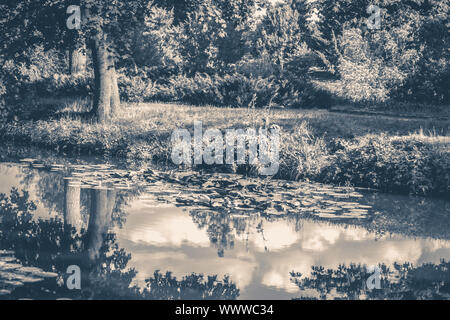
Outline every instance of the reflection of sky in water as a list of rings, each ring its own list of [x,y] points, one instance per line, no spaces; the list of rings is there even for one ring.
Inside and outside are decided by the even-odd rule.
[[[395,234],[380,236],[358,226],[303,220],[296,224],[295,220],[280,219],[272,221],[256,217],[248,223],[246,231],[238,235],[233,228],[234,247],[225,249],[224,257],[218,257],[218,249],[212,245],[205,227],[200,229],[188,212],[178,208],[154,208],[143,195],[126,206],[126,222],[122,229],[115,227],[119,245],[133,256],[128,267],[135,267],[138,272],[136,280],[140,282],[153,275],[155,269],[162,272],[171,271],[178,278],[193,272],[221,276],[228,274],[241,292],[240,298],[259,299],[289,299],[298,295],[298,287],[291,283],[289,273],[294,270],[308,276],[313,265],[320,265],[326,268],[335,268],[340,264],[359,263],[369,265],[409,262],[417,266],[427,262],[437,263],[443,258],[450,260],[450,241],[438,240],[429,238],[411,237]],[[0,193],[9,193],[12,187],[27,190],[30,194],[30,199],[36,202],[38,207],[36,217],[47,218],[61,213],[50,212],[39,199],[37,187],[40,177],[36,174],[25,181],[23,171],[17,166],[0,165],[0,175],[2,179],[0,186]],[[258,232],[256,226],[262,221],[262,232]]]
[[[58,214],[55,212],[49,212],[49,210],[42,205],[40,200],[37,194],[36,186],[41,177],[37,176],[33,176],[29,181],[23,181],[24,176],[23,174],[23,170],[20,166],[12,165],[0,164],[0,175],[1,179],[0,188],[0,193],[9,194],[13,187],[19,190],[26,190],[30,196],[30,200],[36,203],[37,207],[35,213],[35,217],[48,218],[51,216],[55,216]]]
[[[117,229],[119,244],[132,254],[131,266],[135,267],[139,272],[136,280],[140,281],[153,274],[154,270],[170,270],[179,277],[191,272],[222,275],[229,274],[241,291],[241,298],[252,298],[252,293],[259,297],[292,298],[298,292],[298,288],[290,282],[289,272],[294,270],[308,276],[312,265],[321,265],[327,268],[336,268],[339,264],[355,262],[370,265],[381,263],[408,262],[418,265],[428,262],[438,263],[442,258],[450,259],[450,241],[419,238],[410,238],[399,235],[387,235],[380,238],[360,227],[352,226],[339,226],[324,222],[302,221],[301,229],[296,232],[294,222],[285,220],[263,221],[264,238],[255,230],[250,230],[249,235],[239,236],[235,235],[235,244],[233,249],[227,249],[223,258],[218,257],[216,248],[211,247],[206,230],[200,230],[192,220],[188,213],[178,208],[152,208],[137,201],[131,203],[128,212],[127,222],[123,229]]]

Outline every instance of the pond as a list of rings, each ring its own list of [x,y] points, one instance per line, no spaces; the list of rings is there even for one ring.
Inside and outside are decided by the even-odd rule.
[[[278,299],[315,298],[324,299],[411,298],[448,299],[450,295],[449,267],[450,255],[450,202],[440,199],[429,199],[385,194],[347,187],[341,188],[319,184],[247,179],[230,174],[202,174],[190,172],[168,172],[145,169],[145,180],[137,178],[143,171],[132,171],[123,166],[107,163],[51,159],[20,159],[0,164],[0,298],[65,299]],[[67,272],[70,266],[78,266],[81,278],[77,284],[76,271]],[[24,271],[36,272],[33,277],[24,278]]]

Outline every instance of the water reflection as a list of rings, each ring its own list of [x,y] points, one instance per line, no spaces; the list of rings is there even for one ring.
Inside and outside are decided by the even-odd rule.
[[[374,273],[365,266],[353,264],[349,266],[341,265],[335,269],[326,269],[321,266],[314,266],[310,276],[306,277],[302,277],[301,273],[295,272],[291,273],[292,280],[299,288],[302,292],[313,291],[313,295],[307,295],[299,297],[299,299],[335,299],[356,300],[360,299],[421,300],[425,299],[440,300],[450,299],[450,262],[441,261],[439,264],[434,264],[428,263],[416,268],[411,263],[399,264],[395,263],[392,267],[383,264],[379,266],[379,284],[375,287],[368,287],[367,282]]]
[[[285,217],[264,216],[256,213],[242,214],[186,206],[178,207],[164,202],[160,195],[174,193],[169,184],[159,186],[160,191],[148,193],[149,188],[122,189],[106,183],[81,184],[80,174],[64,179],[67,174],[0,164],[0,174],[5,182],[0,188],[6,194],[1,197],[0,249],[11,249],[23,264],[60,273],[59,282],[43,290],[41,285],[18,288],[12,297],[67,297],[77,299],[101,298],[116,299],[173,299],[210,298],[289,299],[295,297],[312,297],[302,292],[316,291],[312,298],[373,298],[359,281],[369,274],[362,272],[364,266],[381,264],[393,270],[406,262],[415,266],[414,270],[428,265],[446,272],[440,264],[441,259],[450,260],[449,224],[448,203],[428,200],[419,206],[420,199],[368,194],[361,201],[373,207],[378,214],[368,215],[367,219],[343,222],[333,220],[310,218],[306,215],[292,215]],[[82,291],[68,291],[65,285],[67,265],[75,264],[82,267]],[[354,274],[357,264],[361,273],[350,286],[337,295],[335,270],[339,274]],[[444,297],[446,279],[435,290],[438,275],[430,272],[432,280],[422,285]],[[385,298],[393,298],[398,287],[386,283]],[[419,286],[418,282],[407,280],[402,288]],[[27,192],[21,193],[11,187],[26,188]],[[323,285],[329,289],[317,292]],[[431,297],[419,293],[417,297]],[[408,297],[403,292],[398,297]],[[343,270],[341,265],[351,266]]]
[[[30,200],[27,192],[20,192],[13,188],[8,198],[5,194],[0,194],[0,214],[2,221],[0,235],[0,247],[14,251],[17,258],[25,265],[30,265],[57,272],[61,276],[58,282],[23,286],[18,282],[17,289],[7,298],[26,298],[43,299],[54,298],[91,299],[235,299],[240,292],[227,276],[221,281],[215,276],[208,276],[206,280],[202,274],[192,274],[179,280],[168,271],[165,275],[156,270],[153,276],[146,279],[147,285],[142,289],[132,284],[137,271],[127,267],[131,255],[118,245],[116,235],[108,231],[115,198],[115,191],[100,187],[91,189],[91,212],[87,231],[78,228],[74,215],[79,215],[79,198],[79,185],[68,185],[65,189],[65,208],[64,221],[56,219],[45,220],[32,218],[32,214],[36,207]],[[65,285],[67,278],[65,271],[68,265],[79,265],[82,271],[81,284],[82,290],[68,290]],[[14,277],[14,269],[2,263],[0,267],[0,286]]]

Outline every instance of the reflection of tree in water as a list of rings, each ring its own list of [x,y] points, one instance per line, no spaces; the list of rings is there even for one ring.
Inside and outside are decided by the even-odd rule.
[[[211,242],[218,250],[218,256],[223,258],[225,250],[234,248],[235,240],[236,236],[240,237],[244,236],[248,237],[252,227],[253,226],[257,232],[263,234],[262,220],[256,216],[241,217],[237,217],[227,212],[220,212],[205,210],[191,210],[190,213],[194,223],[196,223],[200,229],[205,229]]]
[[[196,299],[211,300],[228,299],[226,300],[236,299],[239,295],[239,291],[226,275],[222,282],[218,280],[216,276],[208,276],[208,278],[205,282],[203,274],[192,274],[185,277],[180,281],[169,272],[164,275],[157,271],[156,270],[152,278],[146,280],[147,286],[144,291],[143,296],[148,299],[161,300],[189,300]]]
[[[62,212],[64,202],[63,196],[65,195],[61,192],[63,189],[63,181],[61,176],[53,172],[39,171],[35,169],[28,167],[22,167],[20,171],[20,185],[25,186],[36,185],[36,194],[46,209],[50,212]],[[38,178],[36,183],[34,183],[34,178]]]
[[[304,277],[299,273],[291,272],[291,280],[302,290],[312,289],[318,294],[318,299],[343,299],[348,300],[371,299],[405,300],[422,299],[450,299],[450,262],[441,261],[439,265],[428,263],[416,268],[411,263],[399,264],[395,264],[390,268],[384,264],[379,266],[380,273],[380,289],[368,290],[366,283],[369,278],[375,274],[369,270],[364,266],[352,264],[349,266],[341,265],[336,269],[326,269],[321,266],[316,266],[312,267],[312,274],[308,277]],[[316,297],[310,297],[306,296],[299,299],[315,299]]]
[[[432,237],[436,239],[450,239],[450,202],[443,199],[401,196],[393,194],[389,194],[369,192],[364,192],[364,197],[357,201],[361,204],[371,206],[370,211],[380,213],[371,215],[366,219],[357,219],[350,222],[352,224],[360,225],[370,232],[376,233],[379,238],[389,233],[396,233],[413,237]],[[328,222],[344,225],[348,225],[349,221],[344,221],[336,219]]]
[[[41,171],[38,176],[39,178],[36,185],[36,194],[38,198],[44,206],[47,209],[51,212],[56,212],[60,213],[63,211],[64,201],[64,181],[60,175],[54,173]]]
[[[2,219],[0,234],[0,248],[13,250],[18,258],[26,265],[44,265],[49,261],[62,252],[68,251],[79,250],[80,238],[69,229],[64,229],[62,221],[53,219],[47,220],[40,220],[38,224],[33,218],[32,212],[36,209],[35,203],[28,201],[28,193],[24,191],[21,195],[14,187],[10,193],[9,199],[5,194],[0,194],[0,212]]]
[[[212,244],[217,247],[219,256],[222,257],[224,256],[224,250],[235,247],[234,246],[235,237],[234,230],[235,229],[234,224],[239,225],[240,221],[234,221],[237,219],[232,219],[228,213],[222,212],[215,212],[195,210],[190,212],[190,214],[193,220],[201,229],[206,228],[209,238]],[[245,225],[238,228],[238,230],[245,229]]]
[[[38,178],[35,184],[37,197],[44,207],[50,212],[55,212],[59,214],[62,214],[64,210],[67,184],[69,178],[65,178],[59,173],[49,172],[25,167],[22,169],[20,185],[30,185],[35,178]],[[116,194],[115,198],[116,198],[111,220],[113,224],[122,227],[126,220],[125,207],[138,196],[140,195],[141,191],[137,188],[133,189],[127,190],[122,190]],[[83,188],[80,191],[80,209],[81,217],[86,225],[89,215],[90,205],[90,190]]]
[[[204,210],[191,210],[189,214],[200,229],[205,229],[211,242],[218,250],[218,256],[223,258],[225,250],[232,249],[234,248],[235,240],[236,236],[243,238],[247,246],[250,233],[256,232],[266,245],[266,241],[264,233],[264,222],[273,222],[280,218],[266,217],[262,217],[258,215],[239,216],[237,217],[228,212]],[[282,217],[288,224],[293,224],[296,232],[300,231],[302,227],[302,221],[299,216]],[[265,249],[267,250],[267,245]]]
[[[65,221],[56,219],[44,220],[31,219],[36,206],[29,201],[27,192],[19,193],[16,189],[12,189],[9,197],[0,193],[0,215],[1,219],[0,240],[0,249],[14,250],[16,258],[24,265],[38,267],[44,270],[56,272],[60,275],[58,282],[48,283],[40,283],[28,285],[16,289],[10,298],[27,297],[41,299],[58,298],[62,297],[76,299],[179,299],[183,298],[202,299],[235,299],[239,294],[239,290],[226,277],[222,282],[211,276],[205,281],[202,275],[192,275],[177,281],[169,272],[165,276],[156,271],[153,278],[146,279],[147,287],[140,291],[133,283],[136,273],[134,269],[127,268],[131,255],[118,245],[116,235],[108,231],[108,226],[111,222],[112,209],[114,205],[108,195],[111,191],[103,188],[91,189],[91,202],[89,224],[87,230],[68,225],[71,214],[80,212],[74,206],[65,204],[66,208]],[[81,269],[81,290],[68,290],[65,284],[68,276],[65,272],[69,265],[78,265]],[[66,195],[65,199],[71,198]]]

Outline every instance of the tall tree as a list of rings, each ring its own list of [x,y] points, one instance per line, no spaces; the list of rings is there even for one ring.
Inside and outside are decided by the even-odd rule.
[[[448,1],[430,0],[336,0],[290,0],[290,5],[299,12],[299,22],[304,40],[308,45],[322,60],[332,79],[341,79],[326,88],[346,99],[357,101],[383,102],[390,98],[395,98],[401,101],[412,100],[429,103],[431,101],[441,103],[449,100],[448,86],[442,84],[448,82],[449,77],[448,50],[448,18],[449,8]],[[379,9],[379,27],[370,27],[373,12],[370,7]]]
[[[85,44],[88,49],[92,51],[95,83],[92,114],[102,122],[108,120],[116,114],[120,107],[120,101],[115,68],[115,63],[118,56],[124,56],[131,50],[127,34],[138,22],[142,22],[149,3],[144,0],[123,1],[113,0],[49,0],[44,2],[37,0],[13,0],[0,5],[0,31],[7,37],[0,49],[0,55],[5,55],[11,57],[21,57],[24,49],[34,44],[44,44],[48,48],[58,48],[64,51],[68,50],[72,52],[79,50]],[[69,28],[67,23],[70,16],[66,10],[71,6],[79,8],[81,23],[75,28]]]

